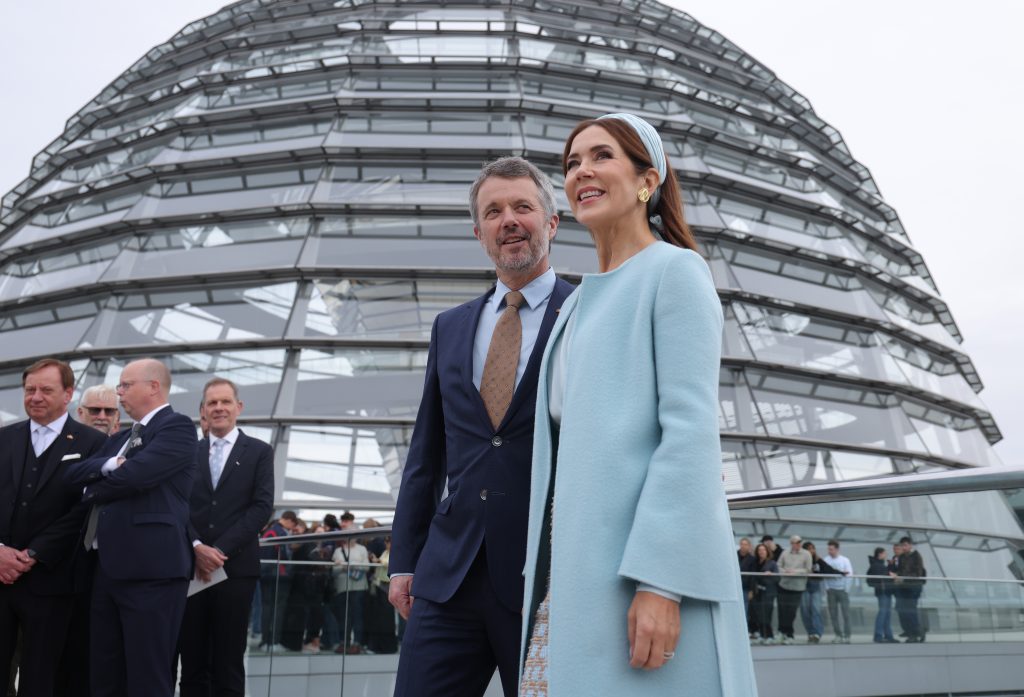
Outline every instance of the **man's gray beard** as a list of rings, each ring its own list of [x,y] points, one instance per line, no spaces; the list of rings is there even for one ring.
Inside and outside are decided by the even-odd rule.
[[[520,272],[528,270],[535,266],[540,258],[544,256],[545,251],[550,252],[550,244],[546,250],[542,249],[536,252],[532,247],[528,247],[528,253],[519,259],[515,259],[510,261],[501,259],[499,254],[499,261],[495,261],[495,265],[499,270],[514,272]]]

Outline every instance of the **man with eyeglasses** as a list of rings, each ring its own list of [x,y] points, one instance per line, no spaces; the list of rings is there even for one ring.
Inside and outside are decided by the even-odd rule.
[[[96,429],[106,435],[116,434],[120,427],[120,410],[118,404],[118,398],[114,387],[102,384],[89,387],[83,394],[77,409],[77,418],[81,423]]]
[[[171,373],[163,363],[150,358],[133,361],[124,367],[117,389],[122,407],[135,424],[110,438],[97,455],[68,467],[66,480],[83,489],[82,500],[91,507],[83,541],[85,548],[96,550],[90,622],[90,684],[94,695],[122,695],[126,697],[171,697],[173,691],[172,662],[186,602],[187,585],[193,570],[193,552],[187,529],[189,518],[189,498],[196,475],[196,430],[191,418],[173,411],[168,401],[171,385]]]
[[[107,440],[102,434],[69,418],[67,411],[73,392],[75,379],[69,364],[49,357],[32,364],[23,373],[24,408],[29,418],[0,429],[0,542],[0,686],[7,687],[18,634],[22,633],[19,694],[23,696],[53,696],[55,674],[74,605],[76,546],[86,511],[78,505],[82,489],[65,481],[64,472],[75,463],[92,457]]]

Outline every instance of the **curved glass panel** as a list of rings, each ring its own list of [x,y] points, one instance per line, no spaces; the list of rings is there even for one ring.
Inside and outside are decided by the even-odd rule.
[[[282,337],[295,299],[297,282],[287,282],[273,285],[237,288],[220,288],[138,293],[126,296],[116,295],[83,339],[81,345],[106,347],[164,343],[183,344],[218,341],[237,342],[249,339]]]
[[[375,279],[313,279],[311,296],[302,331],[303,336],[356,337],[364,336],[376,338],[429,340],[434,317],[441,312],[469,301],[484,293],[492,284],[481,281],[465,281],[422,279],[379,280]]]
[[[151,230],[142,235],[112,263],[102,280],[114,281],[151,277],[221,273],[246,269],[294,265],[302,248],[303,240],[309,228],[309,221],[305,218],[272,218],[255,221],[231,222],[200,224]]]
[[[748,369],[746,373],[750,382],[760,420],[768,433],[781,436],[795,436],[840,443],[858,444],[900,450],[929,452],[895,397],[843,385],[836,385],[789,376],[774,375],[758,370]]]
[[[294,403],[288,412],[284,405],[278,406],[281,413],[307,416],[334,415],[340,414],[367,417],[415,417],[420,401],[427,350],[368,349],[345,349],[304,349],[300,352]]]
[[[365,506],[374,504],[385,506],[393,506],[392,485],[397,490],[401,466],[405,459],[412,431],[411,427],[367,425],[308,426],[304,425],[291,425],[288,430],[284,491],[280,497],[283,501],[294,500],[312,500],[360,502]]]

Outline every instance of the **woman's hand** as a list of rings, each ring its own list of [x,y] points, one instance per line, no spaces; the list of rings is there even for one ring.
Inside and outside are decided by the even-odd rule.
[[[628,634],[630,649],[630,667],[651,670],[662,667],[671,658],[666,658],[666,654],[674,654],[680,634],[680,612],[678,603],[657,594],[638,590],[628,612]]]

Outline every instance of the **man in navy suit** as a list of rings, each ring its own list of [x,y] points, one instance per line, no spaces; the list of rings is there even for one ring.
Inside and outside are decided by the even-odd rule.
[[[193,567],[192,545],[188,533],[189,499],[196,473],[196,431],[191,419],[173,411],[167,401],[171,385],[170,371],[155,359],[140,359],[125,366],[117,389],[125,411],[136,423],[111,438],[97,456],[72,465],[67,472],[67,481],[84,488],[83,501],[92,506],[85,529],[84,546],[98,551],[93,582],[90,625],[90,668],[92,697],[170,697],[173,692],[172,662]]]
[[[63,473],[70,464],[92,456],[107,441],[104,435],[69,418],[67,407],[74,389],[74,374],[66,362],[43,358],[23,372],[24,406],[29,419],[0,429],[0,582],[0,686],[6,687],[19,631],[23,634],[19,694],[25,697],[54,695],[54,677],[74,607],[74,566],[77,559],[76,547],[86,510],[80,503],[81,489],[65,483]]]
[[[389,567],[391,603],[410,621],[404,635],[395,690],[395,697],[456,697],[482,695],[497,666],[506,697],[512,697],[517,690],[526,537],[535,398],[540,360],[557,311],[573,286],[556,278],[547,258],[558,224],[552,187],[546,176],[522,158],[508,157],[486,165],[469,191],[475,236],[496,266],[497,287],[471,302],[438,315],[433,326],[422,399],[408,455],[395,514]],[[508,402],[496,407],[494,398],[481,394],[481,384],[490,385],[491,353],[503,354],[503,343],[505,318],[517,304],[521,343],[508,361]]]
[[[179,643],[181,658],[180,697],[243,697],[245,693],[244,656],[249,615],[260,570],[258,542],[261,528],[271,517],[274,498],[273,450],[268,444],[245,434],[235,425],[243,408],[236,385],[228,379],[214,378],[204,386],[203,413],[209,426],[209,436],[200,440],[197,453],[199,475],[191,495],[191,521],[189,530],[196,558],[196,575],[204,581],[219,568],[225,569],[227,579],[188,598]]]

